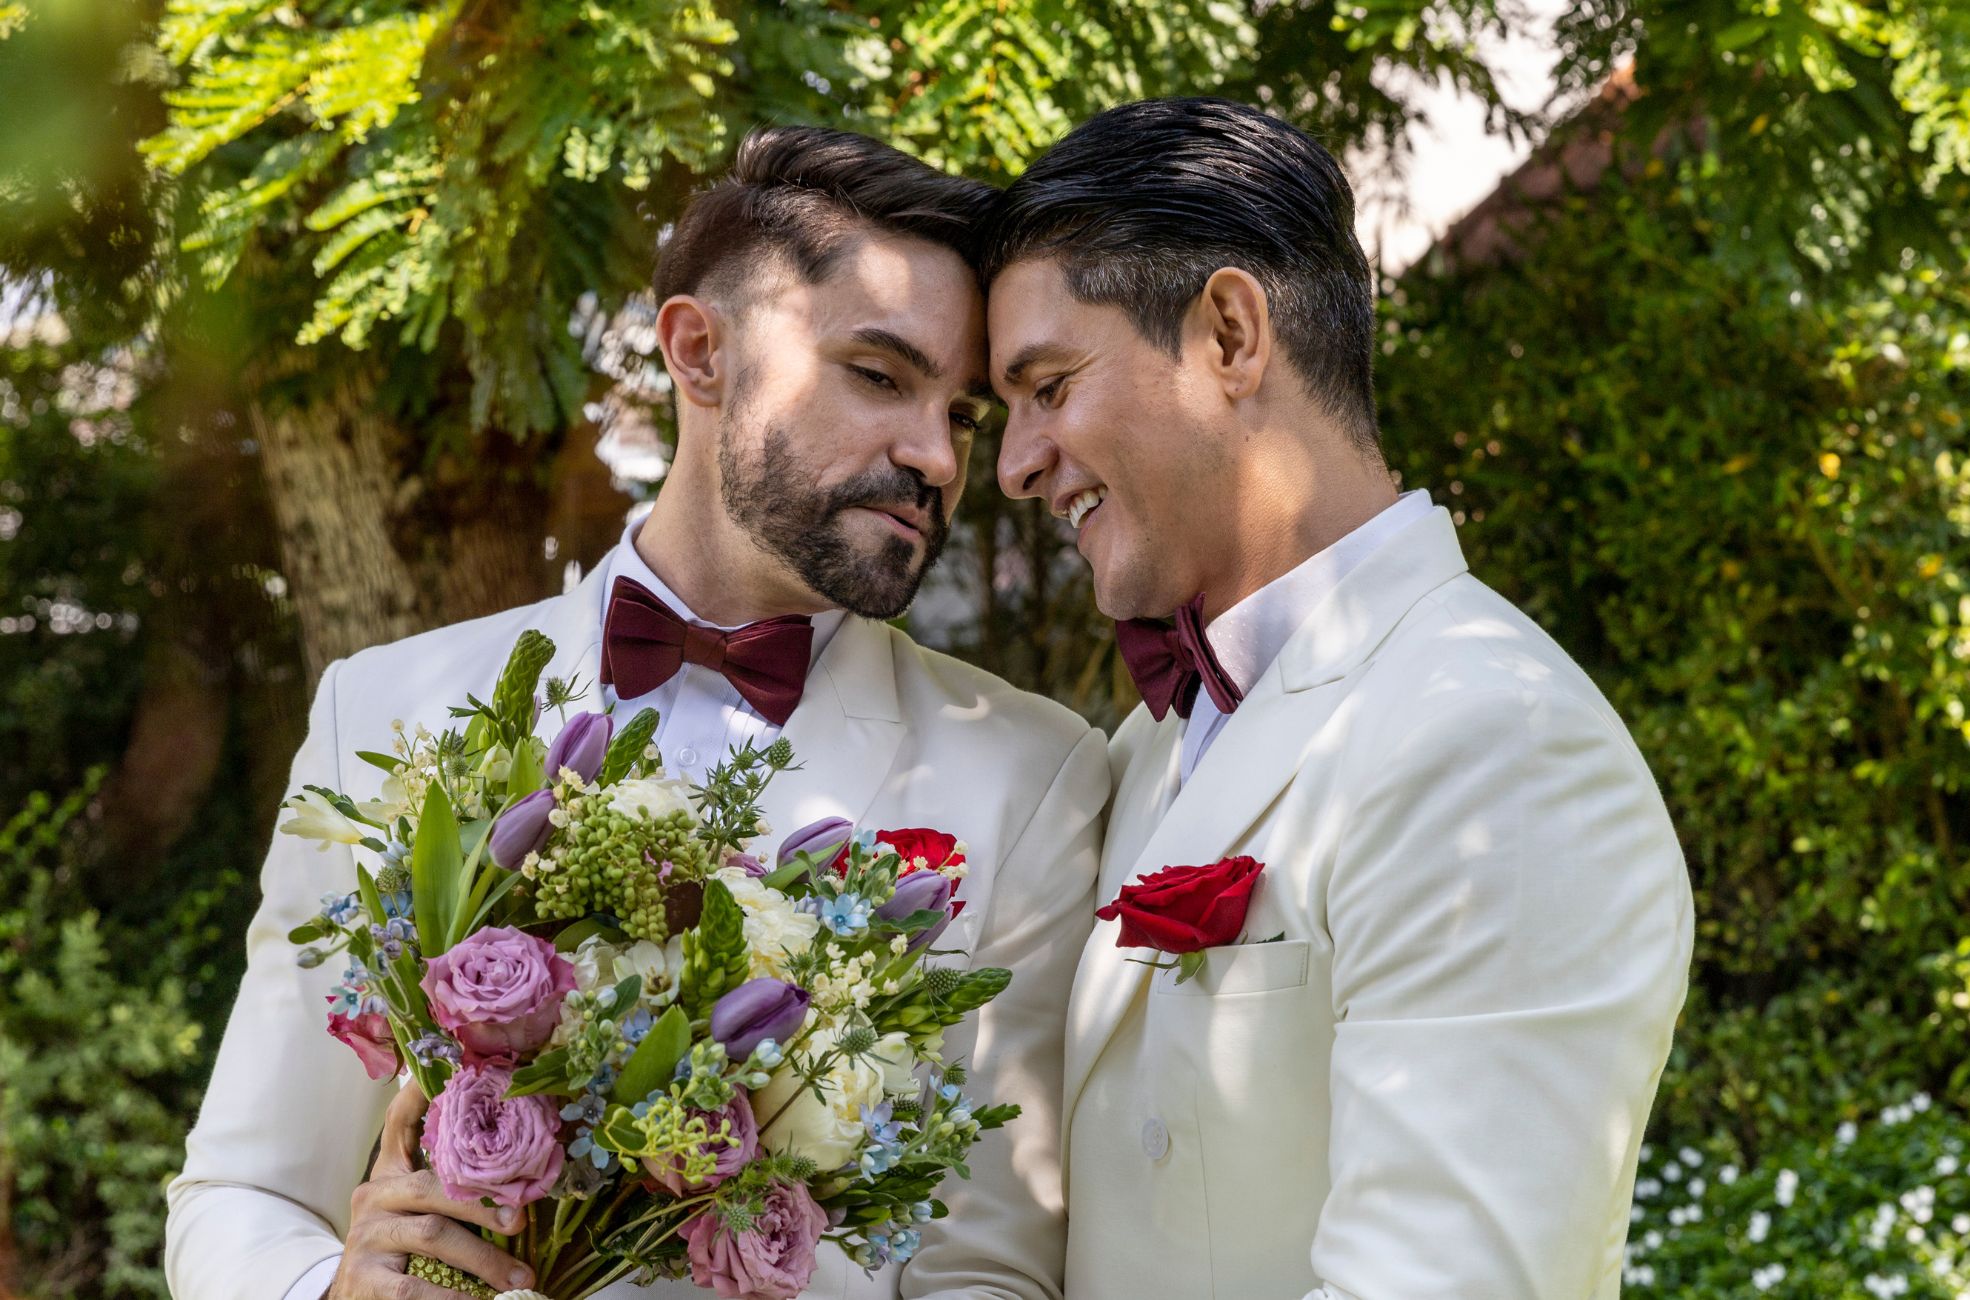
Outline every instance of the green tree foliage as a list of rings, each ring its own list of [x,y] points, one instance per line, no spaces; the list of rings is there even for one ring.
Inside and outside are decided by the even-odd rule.
[[[1751,1153],[1828,1115],[1856,1115],[1899,1082],[1968,1102],[1963,1009],[1951,1005],[1936,960],[1956,945],[1970,899],[1970,723],[1970,487],[1961,410],[1970,392],[1970,308],[1958,268],[1928,263],[1821,298],[1784,271],[1749,277],[1690,204],[1611,180],[1519,238],[1527,253],[1507,266],[1409,277],[1388,323],[1384,377],[1386,435],[1410,481],[1429,484],[1460,516],[1475,570],[1521,604],[1586,664],[1632,727],[1666,793],[1695,879],[1699,923],[1694,990],[1657,1111],[1665,1132],[1730,1132]]]
[[[30,1296],[167,1296],[158,1262],[163,1185],[182,1160],[184,1118],[205,1068],[200,1029],[187,1013],[182,986],[164,965],[133,972],[130,952],[137,935],[104,930],[95,912],[73,912],[61,896],[72,882],[72,823],[95,790],[93,778],[58,803],[37,794],[0,832],[0,1038],[0,1267],[12,1267],[16,1251],[29,1265],[26,1277],[0,1276],[0,1289],[25,1285]]]

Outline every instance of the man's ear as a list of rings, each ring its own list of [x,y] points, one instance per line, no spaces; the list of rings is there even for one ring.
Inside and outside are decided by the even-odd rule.
[[[686,293],[667,299],[657,312],[657,338],[667,368],[680,398],[700,407],[717,407],[723,402],[725,381],[723,347],[726,338],[726,324],[715,305]]]
[[[1199,322],[1208,346],[1207,359],[1230,402],[1255,396],[1266,373],[1273,345],[1267,294],[1253,275],[1237,267],[1221,267],[1209,277],[1198,301]]]

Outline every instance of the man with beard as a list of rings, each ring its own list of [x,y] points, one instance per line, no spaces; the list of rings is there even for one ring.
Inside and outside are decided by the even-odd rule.
[[[548,675],[594,682],[622,718],[654,706],[667,770],[699,779],[735,746],[787,738],[800,765],[771,784],[763,808],[778,833],[833,815],[870,828],[940,827],[966,842],[965,908],[942,942],[1017,973],[1009,990],[945,1043],[946,1058],[970,1063],[975,1094],[1023,1106],[1022,1118],[975,1149],[971,1179],[943,1187],[952,1215],[925,1225],[915,1257],[869,1276],[827,1245],[807,1295],[1057,1297],[1065,1247],[1058,1170],[1062,1016],[1075,958],[1090,926],[1099,815],[1108,790],[1103,739],[1072,713],[920,646],[882,621],[904,611],[944,542],[988,392],[981,296],[963,250],[991,193],[854,134],[790,127],[750,135],[728,176],[692,201],[665,247],[657,277],[659,341],[678,396],[678,455],[653,510],[578,588],[556,599],[358,653],[325,672],[290,782],[361,792],[376,785],[353,751],[378,746],[396,719],[441,730],[444,706],[469,690],[485,696],[521,630],[541,628],[558,646]],[[355,1057],[321,1031],[331,972],[299,969],[283,936],[356,880],[347,849],[319,854],[281,836],[263,869],[264,902],[249,934],[249,969],[181,1175],[171,1186],[166,1265],[175,1295],[200,1300],[441,1300],[451,1294],[404,1274],[409,1255],[427,1254],[505,1288],[527,1285],[523,1269],[466,1225],[504,1228],[495,1209],[449,1200],[410,1158],[415,1104],[398,1106],[367,1180],[362,1166],[395,1089],[368,1081]],[[703,1295],[681,1281],[608,1294]]]

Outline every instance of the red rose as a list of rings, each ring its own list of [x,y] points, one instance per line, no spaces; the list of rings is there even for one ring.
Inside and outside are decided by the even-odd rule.
[[[1170,866],[1123,887],[1118,897],[1095,913],[1101,920],[1121,919],[1118,947],[1145,947],[1172,954],[1185,954],[1232,943],[1240,934],[1263,864],[1248,856],[1227,858],[1209,866]]]
[[[921,869],[935,870],[949,865],[963,865],[967,860],[955,836],[929,828],[907,828],[875,832],[876,843],[893,847],[904,862],[899,876]],[[838,874],[846,874],[849,848],[846,843],[832,864]]]

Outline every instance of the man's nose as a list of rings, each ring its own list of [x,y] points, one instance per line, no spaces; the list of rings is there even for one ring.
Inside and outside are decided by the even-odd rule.
[[[936,415],[913,420],[892,447],[891,458],[895,464],[914,471],[931,487],[942,490],[956,481],[961,470],[948,412],[940,407]]]
[[[1013,412],[1006,421],[997,464],[997,476],[1002,492],[1013,500],[1042,496],[1045,475],[1057,458],[1057,450],[1051,440],[1038,432],[1032,419]]]

